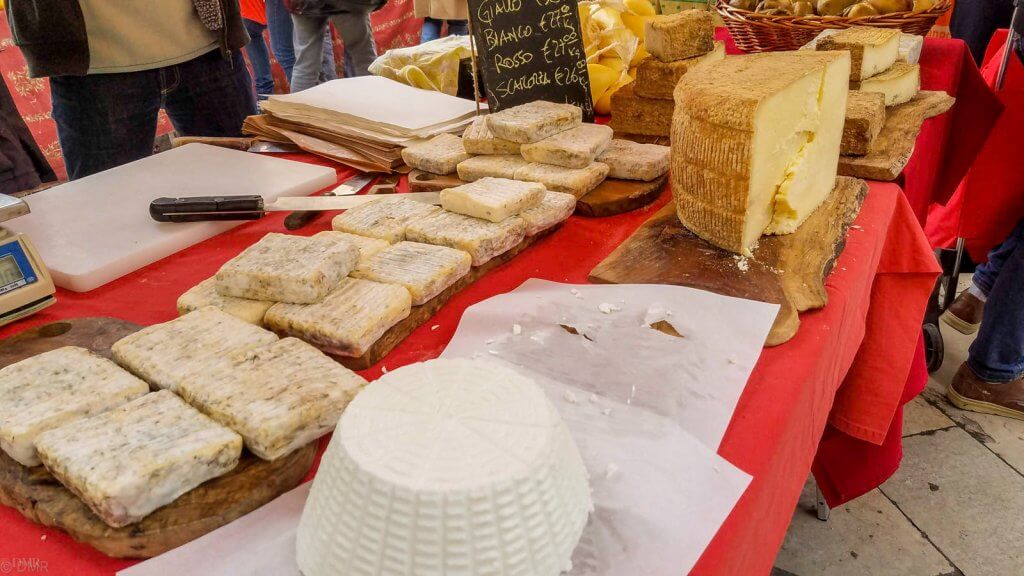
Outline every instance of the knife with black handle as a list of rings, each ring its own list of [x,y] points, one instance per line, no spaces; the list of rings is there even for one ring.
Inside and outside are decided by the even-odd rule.
[[[179,222],[256,220],[268,212],[279,211],[335,211],[346,210],[370,202],[386,198],[399,197],[435,205],[440,204],[439,192],[418,192],[389,195],[284,197],[267,204],[262,197],[257,195],[192,197],[176,198],[158,198],[152,201],[149,208],[151,217],[158,222]]]

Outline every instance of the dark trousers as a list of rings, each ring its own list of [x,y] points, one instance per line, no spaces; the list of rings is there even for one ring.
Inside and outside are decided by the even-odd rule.
[[[1004,382],[1016,379],[1024,372],[1024,287],[1024,221],[1021,221],[1007,240],[997,250],[1000,259],[998,271],[989,289],[980,330],[976,339],[969,349],[968,364],[975,373],[985,381],[994,382]]]
[[[251,40],[244,48],[254,72],[255,88],[258,100],[274,93],[274,85],[269,54],[263,35],[268,26],[245,18],[243,22]]]
[[[980,66],[988,45],[995,31],[999,28],[1005,28],[1009,26],[1013,10],[1012,0],[958,0],[955,4],[950,26],[951,36],[964,40],[967,45],[976,63]]]
[[[151,155],[156,132],[159,109],[165,109],[177,134],[184,136],[240,136],[245,117],[256,113],[256,106],[248,72],[241,54],[236,51],[231,60],[223,59],[217,49],[181,64],[137,72],[53,77],[50,82],[54,117],[69,179],[76,179]]]

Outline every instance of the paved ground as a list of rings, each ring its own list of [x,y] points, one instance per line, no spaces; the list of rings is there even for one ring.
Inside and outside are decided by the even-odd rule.
[[[904,429],[904,460],[898,473],[879,489],[833,511],[828,522],[817,521],[814,511],[814,486],[808,481],[777,560],[773,576],[949,576],[1024,575],[1024,421],[959,411],[944,398],[945,387],[966,356],[971,339],[942,324],[946,352],[943,367],[933,375],[925,392],[906,407]]]

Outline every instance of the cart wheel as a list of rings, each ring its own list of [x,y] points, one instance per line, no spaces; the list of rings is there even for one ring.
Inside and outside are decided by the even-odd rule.
[[[938,325],[929,323],[923,325],[927,367],[929,373],[933,373],[941,367],[944,357],[944,347],[943,338]]]

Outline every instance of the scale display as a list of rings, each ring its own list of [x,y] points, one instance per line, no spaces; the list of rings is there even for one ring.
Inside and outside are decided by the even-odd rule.
[[[36,282],[37,278],[19,242],[14,241],[0,246],[0,295],[27,285]]]

